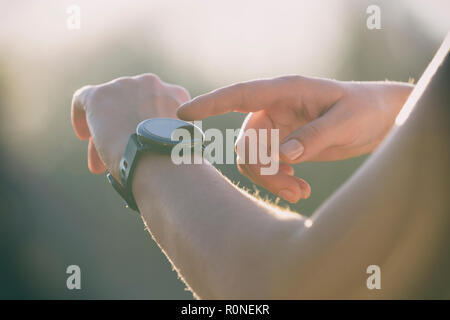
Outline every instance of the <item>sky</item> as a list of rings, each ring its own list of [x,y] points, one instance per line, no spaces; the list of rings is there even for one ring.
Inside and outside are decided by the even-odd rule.
[[[268,74],[289,73],[294,65],[301,66],[305,73],[322,74],[335,63],[333,57],[339,57],[347,44],[347,35],[355,25],[349,22],[349,15],[361,14],[361,28],[365,27],[366,7],[371,4],[377,4],[381,7],[382,29],[388,29],[394,24],[401,24],[403,18],[413,15],[419,18],[432,36],[442,39],[450,25],[450,2],[443,0],[376,1],[336,0],[312,1],[235,1],[186,0],[172,1],[155,0],[149,1],[130,0],[126,1],[83,0],[71,1],[2,1],[0,15],[0,45],[15,53],[45,57],[49,59],[62,53],[67,54],[67,50],[76,54],[85,49],[96,45],[99,41],[112,34],[124,32],[130,38],[136,37],[146,45],[156,41],[165,48],[164,53],[171,56],[181,65],[190,64],[214,81],[219,72],[224,79],[247,78],[254,75]],[[66,21],[69,15],[66,11],[70,5],[77,5],[81,10],[81,30],[67,30]]]

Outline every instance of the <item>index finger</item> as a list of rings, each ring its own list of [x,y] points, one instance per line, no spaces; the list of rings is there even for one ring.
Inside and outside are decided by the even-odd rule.
[[[245,113],[258,111],[267,107],[282,99],[288,99],[295,94],[296,90],[293,90],[294,82],[290,77],[279,77],[279,78],[255,80],[251,81],[234,84],[230,86],[224,87],[199,96],[190,101],[185,103],[178,108],[177,115],[180,119],[189,120],[200,120],[208,117],[236,111]]]

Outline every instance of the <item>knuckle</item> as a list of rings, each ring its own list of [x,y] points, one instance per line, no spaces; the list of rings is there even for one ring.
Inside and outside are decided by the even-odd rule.
[[[111,85],[124,86],[134,85],[135,84],[135,80],[133,78],[129,77],[121,77],[114,80],[110,83]]]
[[[304,77],[303,77],[299,75],[284,75],[286,76],[281,76],[275,79],[282,81],[289,82],[299,82],[304,80]]]
[[[178,98],[182,101],[186,101],[190,99],[190,95],[188,91],[183,87],[181,86],[175,85],[173,86],[174,90],[174,91],[177,97]]]
[[[247,104],[248,98],[247,100],[248,94],[248,86],[250,86],[246,83],[236,83],[238,84],[234,84],[229,87],[230,92],[235,92],[237,93],[239,97],[238,102],[239,100],[239,105],[236,107],[240,107]]]
[[[78,89],[74,92],[73,97],[75,99],[83,96],[87,94],[89,90],[90,90],[94,87],[90,85],[86,85]]]
[[[121,77],[113,80],[109,82],[96,86],[92,88],[91,97],[92,99],[97,100],[95,99],[100,99],[110,94],[119,88],[127,87],[128,86],[133,85],[134,81],[134,80],[129,77]]]
[[[91,85],[87,85],[80,88],[74,92],[72,99],[72,106],[77,107],[84,107],[87,102],[87,100],[92,94],[95,89],[95,87]]]
[[[74,97],[79,96],[80,96],[86,92],[88,90],[92,88],[92,86],[88,85],[86,86],[84,86],[78,89],[74,92]]]
[[[94,88],[92,88],[90,95],[90,99],[95,100],[101,99],[108,95],[111,91],[111,86],[107,84],[103,85],[97,86]]]
[[[137,80],[147,85],[154,86],[162,85],[162,82],[160,78],[156,75],[152,73],[146,73],[136,77]]]
[[[301,86],[299,85],[303,84],[306,78],[302,76],[298,75],[285,75],[287,76],[282,76],[274,79],[275,81],[280,83],[284,85]]]

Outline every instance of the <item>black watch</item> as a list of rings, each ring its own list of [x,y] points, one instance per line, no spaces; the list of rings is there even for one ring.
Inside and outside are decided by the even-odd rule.
[[[174,146],[181,143],[186,144],[193,150],[198,149],[203,150],[204,134],[201,129],[194,124],[177,119],[171,118],[154,118],[145,120],[138,124],[135,133],[131,135],[128,142],[123,156],[120,162],[119,170],[120,182],[115,179],[108,171],[107,178],[114,188],[125,201],[127,207],[139,212],[136,202],[132,193],[132,178],[139,156],[145,152],[153,152],[165,154],[170,154]],[[173,139],[173,134],[176,129],[187,129],[190,134],[190,141]]]

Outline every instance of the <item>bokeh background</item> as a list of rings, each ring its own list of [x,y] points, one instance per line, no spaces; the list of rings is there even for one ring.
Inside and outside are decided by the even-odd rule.
[[[158,74],[163,80],[185,86],[194,96],[234,82],[284,74],[296,74],[335,78],[343,80],[389,80],[407,81],[411,78],[418,79],[450,27],[450,2],[445,0],[358,1],[354,0],[314,1],[212,1],[208,0],[152,1],[94,1],[82,0],[12,1],[0,0],[0,298],[37,299],[188,299],[192,298],[148,233],[138,215],[122,207],[122,202],[103,177],[89,174],[86,163],[86,143],[77,140],[71,128],[70,105],[73,92],[83,85],[105,82],[120,76],[152,72]],[[296,174],[308,180],[312,187],[312,197],[290,208],[309,216],[366,158],[360,158],[330,163],[309,163],[296,166]],[[211,118],[204,122],[204,127],[239,128],[243,117],[240,113]],[[81,266],[82,290],[66,289],[66,267],[72,264]],[[381,7],[381,30],[368,30],[366,9],[371,3]],[[69,30],[66,25],[69,15],[65,10],[73,3],[81,8],[81,30]],[[253,190],[252,184],[240,175],[234,165],[222,165],[218,168],[232,180]],[[262,191],[263,197],[275,198]]]

